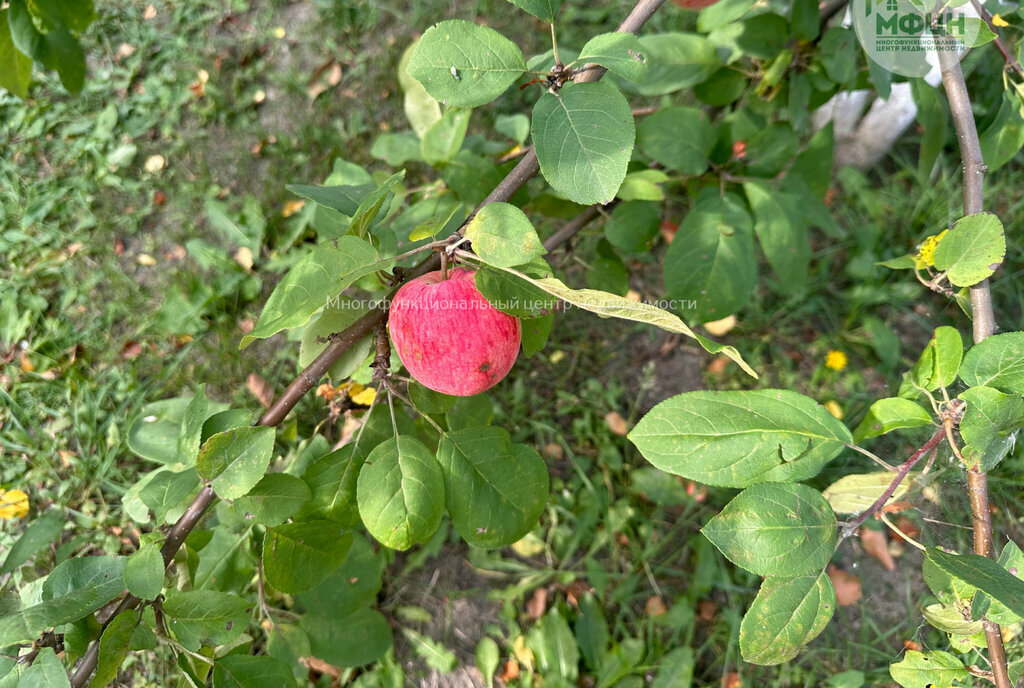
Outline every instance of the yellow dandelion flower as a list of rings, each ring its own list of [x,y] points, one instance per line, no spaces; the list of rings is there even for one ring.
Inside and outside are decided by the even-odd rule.
[[[1010,26],[1010,23],[1005,20],[1000,14],[995,14],[992,18],[992,24],[997,27],[1005,27]]]
[[[946,234],[948,230],[945,230],[938,234],[930,236],[923,240],[921,244],[916,257],[921,267],[929,267],[934,265],[934,254],[937,246],[941,240]]]
[[[837,350],[828,350],[825,360],[825,366],[831,370],[840,371],[845,368],[848,362],[847,356],[844,352]]]
[[[0,519],[6,520],[25,517],[29,512],[29,501],[28,496],[25,492],[15,489],[13,490],[0,490]]]

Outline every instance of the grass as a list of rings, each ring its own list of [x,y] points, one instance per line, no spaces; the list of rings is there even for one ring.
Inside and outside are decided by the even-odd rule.
[[[405,128],[392,72],[411,34],[446,16],[492,20],[540,52],[546,37],[531,22],[512,21],[503,2],[440,4],[241,2],[154,3],[155,17],[143,19],[148,2],[108,2],[86,39],[91,75],[81,96],[66,96],[52,75],[41,74],[28,102],[0,95],[0,136],[9,142],[0,163],[0,352],[9,363],[0,371],[0,485],[28,490],[35,509],[57,502],[76,513],[75,535],[107,534],[92,546],[116,550],[122,545],[111,529],[129,525],[118,499],[148,466],[140,465],[124,444],[128,425],[147,401],[190,392],[199,382],[209,382],[211,396],[238,405],[256,406],[244,382],[256,370],[276,390],[295,375],[295,346],[278,338],[239,353],[240,324],[252,320],[307,229],[308,213],[286,214],[286,182],[320,182],[338,157],[366,165],[377,132]],[[643,393],[659,388],[658,368],[623,368],[632,347],[653,337],[644,329],[606,323],[573,312],[562,318],[548,347],[496,390],[497,419],[519,440],[545,449],[552,472],[552,498],[527,561],[507,553],[471,554],[476,568],[504,572],[501,584],[484,586],[499,609],[492,622],[506,655],[535,622],[522,612],[535,587],[545,585],[568,615],[565,588],[574,580],[588,581],[604,604],[610,634],[624,654],[631,638],[642,640],[642,662],[652,666],[679,644],[695,647],[699,685],[718,685],[723,674],[738,670],[745,685],[818,686],[843,670],[863,670],[870,685],[881,684],[905,639],[940,648],[943,638],[921,628],[917,559],[901,565],[906,574],[880,596],[867,589],[877,570],[854,551],[842,555],[843,564],[863,567],[866,597],[860,607],[845,608],[810,649],[788,666],[768,670],[738,663],[739,611],[752,599],[758,580],[731,568],[696,532],[731,492],[713,489],[698,503],[680,482],[656,472],[604,420],[611,411],[637,421]],[[796,389],[822,401],[839,400],[848,421],[857,421],[871,401],[889,393],[937,324],[966,322],[953,306],[874,262],[906,251],[956,217],[959,168],[949,149],[927,184],[916,179],[916,142],[910,138],[881,169],[870,174],[842,171],[831,204],[842,234],[815,238],[813,288],[802,298],[778,296],[769,275],[730,338],[764,374],[761,385]],[[1019,454],[991,482],[1001,526],[1015,536],[1023,506],[1013,473]],[[1007,330],[1022,326],[1019,260],[1005,267],[994,284],[998,312]],[[988,193],[994,209],[1011,218],[1024,203],[1019,169],[1009,166],[993,177]],[[565,46],[580,41],[593,25],[612,27],[620,8],[603,4],[567,11]],[[700,358],[702,380],[714,389],[747,388],[752,383],[734,370],[708,372]],[[326,415],[322,401],[309,397],[298,408],[295,434],[301,437]],[[963,497],[952,485],[945,506],[926,513],[944,523],[963,523]],[[165,685],[159,660],[145,654],[136,664],[139,684]],[[882,352],[868,330],[871,317],[899,338],[896,352]],[[867,464],[853,456],[840,460],[818,479],[822,486]],[[670,9],[655,21],[661,30],[684,27],[693,17]],[[341,81],[311,99],[308,88],[339,64]],[[949,545],[964,545],[966,531],[941,525],[933,534]],[[846,351],[850,362],[841,372],[823,366],[829,348]],[[600,233],[595,228],[582,238],[579,253],[586,261]],[[907,443],[882,439],[878,443],[895,457],[907,454]],[[414,555],[393,588],[430,560]],[[10,546],[17,529],[8,523],[0,531],[0,550]],[[500,112],[514,112],[522,97],[514,93],[500,103]],[[633,262],[634,279],[652,268],[649,259]],[[252,250],[252,270],[237,256],[243,246]],[[707,618],[694,615],[701,601],[715,606]],[[663,618],[649,613],[655,598],[668,610]],[[1010,235],[1010,255],[1020,255],[1020,239]],[[582,285],[585,271],[570,265],[569,274]]]

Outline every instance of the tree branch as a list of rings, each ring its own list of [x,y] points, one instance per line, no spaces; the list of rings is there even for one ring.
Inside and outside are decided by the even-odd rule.
[[[964,184],[964,215],[970,215],[984,211],[984,174],[986,170],[964,77],[959,61],[947,51],[939,51],[942,79],[953,118],[963,164]],[[967,469],[968,490],[972,511],[975,554],[991,557],[992,530],[987,491],[987,477],[977,464]],[[995,333],[996,327],[988,281],[984,281],[970,288],[973,325],[973,338],[975,345]],[[996,688],[1011,688],[1004,646],[999,626],[987,620],[983,625]]]
[[[387,310],[379,305],[343,331],[334,335],[326,348],[313,362],[302,371],[258,421],[256,425],[275,426],[281,422],[309,389],[315,386],[331,366],[358,341],[386,321]],[[185,538],[196,527],[216,497],[211,487],[205,486],[169,532],[162,549],[165,565],[169,566]],[[487,204],[494,202],[506,202],[524,185],[540,171],[535,152],[531,149],[494,189],[467,219],[466,223]],[[618,32],[636,33],[667,0],[638,0],[634,8],[618,28]],[[71,678],[71,688],[83,688],[94,672],[98,661],[99,641],[94,640],[75,668]],[[403,282],[440,268],[440,258],[434,254],[403,274]],[[142,600],[128,593],[103,628],[121,611],[136,608]],[[602,68],[590,70],[580,76],[579,83],[599,80],[606,70]],[[596,210],[590,208],[582,214],[595,213],[557,243],[562,243],[596,216]],[[387,299],[397,291],[397,284]],[[460,236],[464,230],[465,224],[459,230]]]
[[[977,13],[985,21],[989,28],[996,36],[994,43],[996,47],[1002,55],[1007,68],[1012,69],[1024,80],[1024,69],[1020,63],[1013,55],[1011,50],[999,34],[996,27],[993,22],[993,17],[978,0],[971,0],[972,5]]]

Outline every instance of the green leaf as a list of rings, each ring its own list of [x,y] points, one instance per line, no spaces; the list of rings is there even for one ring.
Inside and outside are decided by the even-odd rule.
[[[626,298],[604,292],[587,289],[578,290],[570,288],[556,278],[533,279],[521,273],[513,272],[519,277],[572,305],[597,314],[601,317],[614,317],[653,325],[667,331],[683,334],[694,339],[709,353],[725,355],[735,362],[746,372],[754,378],[758,376],[742,358],[737,350],[731,346],[721,345],[693,332],[685,323],[672,313],[648,304],[635,302]]]
[[[931,339],[919,359],[905,377],[898,394],[906,398],[916,398],[918,393],[917,388],[930,391],[943,387],[949,387],[956,378],[964,356],[962,339],[955,327],[941,326],[935,330]]]
[[[8,23],[8,10],[3,8],[0,12],[0,85],[14,95],[23,99],[27,96],[31,75],[32,59],[19,51],[14,44]]]
[[[744,661],[762,665],[775,665],[787,662],[794,658],[802,647],[819,635],[834,614],[836,603],[835,589],[824,570],[818,576],[774,577],[767,578],[743,619],[740,628],[740,647]]]
[[[649,250],[651,242],[658,234],[660,222],[660,213],[659,206],[653,203],[642,201],[628,201],[616,206],[604,227],[605,236],[612,245],[622,251],[633,253]]]
[[[143,600],[151,600],[156,598],[163,589],[165,570],[164,560],[159,547],[154,543],[149,543],[141,546],[136,552],[129,556],[122,575],[124,586],[134,595]]]
[[[442,436],[437,456],[444,478],[447,508],[455,528],[466,542],[474,546],[490,548],[504,547],[520,539],[535,526],[547,503],[549,480],[546,465],[538,453],[525,445],[513,445],[509,433],[502,428],[484,426],[455,431]]]
[[[364,608],[348,616],[339,618],[307,613],[300,621],[302,627],[309,634],[313,655],[333,665],[341,667],[355,667],[368,664],[376,660],[386,652],[392,645],[391,631],[387,621],[380,613],[372,609]]]
[[[330,335],[344,330],[370,311],[365,302],[360,302],[342,295],[330,301],[323,311],[303,329],[298,361],[299,370],[304,369],[327,347]],[[365,360],[371,352],[373,345],[373,334],[368,334],[359,340],[334,363],[329,370],[330,377],[335,380],[342,380],[350,376]]]
[[[989,337],[969,349],[959,370],[960,375],[964,382],[970,386],[984,386],[991,387],[1010,394],[1024,394],[1024,332],[1010,332]]]
[[[979,589],[994,599],[1002,602],[1008,610],[1024,618],[1024,580],[1019,579],[990,558],[972,554],[960,555],[950,554],[931,546],[926,552],[926,557],[951,576]]]
[[[369,452],[359,451],[350,443],[310,464],[301,477],[311,490],[312,498],[303,511],[303,515],[312,515],[334,521],[346,527],[353,527],[361,524],[356,499],[356,487],[358,475]]]
[[[1016,544],[1012,541],[1008,541],[1004,546],[998,561],[1000,566],[1019,578],[1024,577],[1024,555]],[[1019,622],[1022,617],[1012,611],[1004,604],[996,600],[991,600],[989,607],[985,614],[985,618],[1001,625],[1008,625]],[[986,596],[984,592],[975,597]]]
[[[304,521],[268,528],[263,547],[263,559],[265,574],[268,582],[279,591],[287,593],[297,593],[314,588],[325,580],[345,561],[353,541],[353,535],[333,521]]]
[[[236,499],[248,493],[262,478],[268,467],[273,453],[275,438],[275,429],[271,427],[243,427],[216,434],[208,439],[201,448],[196,463],[196,468],[200,476],[211,485],[218,496],[224,499]]]
[[[409,436],[399,436],[377,446],[368,456],[357,480],[357,498],[360,516],[368,531],[379,541],[390,548],[404,550],[429,538],[437,530],[444,512],[444,482],[441,469],[431,451],[417,439]]]
[[[844,476],[824,490],[823,495],[836,514],[858,514],[863,512],[879,499],[892,482],[894,474],[886,471],[864,474],[856,474]],[[906,494],[918,473],[911,472],[896,488],[887,503],[899,499]]]
[[[693,676],[696,664],[693,648],[687,646],[676,648],[666,654],[662,659],[659,668],[649,688],[689,688],[692,684]]]
[[[748,77],[741,72],[729,67],[723,67],[715,72],[704,82],[695,86],[693,90],[695,95],[700,102],[715,107],[723,107],[732,103],[740,98],[749,86]],[[793,83],[799,83],[791,81],[791,89]]]
[[[520,318],[532,319],[550,315],[559,305],[558,301],[542,290],[508,272],[481,267],[474,276],[475,285],[482,295],[497,309]]]
[[[553,23],[557,17],[562,3],[562,0],[507,0],[512,4],[516,6],[544,22],[549,23]]]
[[[669,168],[691,175],[699,175],[707,169],[708,158],[715,141],[713,130],[702,110],[694,108],[672,106],[663,108],[641,120],[637,129],[637,147],[647,156]]]
[[[422,138],[424,134],[442,115],[440,105],[434,98],[430,96],[420,83],[409,75],[407,68],[410,59],[418,43],[418,38],[405,51],[400,59],[397,74],[400,85],[405,94],[404,101],[404,111],[417,138]],[[418,146],[416,150],[417,156],[419,151]]]
[[[484,636],[478,643],[475,649],[475,663],[483,678],[484,684],[488,686],[493,685],[493,679],[500,662],[500,651],[496,642],[488,636]]]
[[[618,198],[624,201],[664,201],[664,193],[660,185],[669,181],[669,176],[660,170],[652,169],[647,169],[636,172],[628,173],[619,189],[617,194]]]
[[[846,85],[852,82],[857,73],[857,59],[858,43],[854,30],[850,28],[832,27],[826,31],[820,40],[819,45],[820,49],[819,58],[829,78],[838,85]]]
[[[16,48],[26,55],[40,62],[47,68],[57,71],[65,88],[69,91],[76,93],[84,86],[85,66],[84,53],[78,41],[63,23],[60,16],[47,17],[49,25],[44,32],[40,31],[25,0],[15,0],[10,3],[7,19],[12,39]],[[38,9],[47,5],[38,2],[33,4],[33,8]]]
[[[607,203],[613,199],[624,178],[633,147],[635,130],[631,109],[623,95],[609,83],[567,83],[557,94],[545,93],[533,108],[532,136],[541,172],[551,186],[574,202],[582,204]]]
[[[770,576],[799,576],[819,573],[829,561],[835,546],[836,518],[825,498],[817,491],[805,485],[786,483],[760,483],[746,489],[728,503],[723,510],[704,526],[702,533],[733,563],[757,575]]]
[[[446,110],[438,121],[433,124],[424,132],[420,145],[420,154],[425,162],[435,167],[451,161],[459,151],[465,138],[472,111],[453,107]]]
[[[932,423],[932,416],[930,412],[915,402],[903,398],[896,397],[879,400],[873,403],[865,417],[853,433],[854,442],[858,443],[865,439],[876,437],[897,429],[924,426]]]
[[[495,119],[494,128],[496,132],[505,136],[520,145],[524,144],[530,132],[530,121],[529,117],[521,113],[517,113],[512,115],[498,115]]]
[[[296,685],[291,669],[284,661],[268,656],[255,656],[234,654],[216,659],[213,669],[213,688],[288,688]]]
[[[0,575],[10,574],[57,539],[63,531],[66,521],[64,510],[60,507],[51,509],[31,522],[18,539],[10,548],[0,568]]]
[[[310,640],[303,629],[295,625],[280,623],[275,623],[267,635],[267,655],[279,659],[290,665],[295,678],[302,680],[308,680],[309,667],[302,663],[303,659],[311,656]]]
[[[364,536],[353,537],[351,547],[342,565],[328,578],[311,590],[300,593],[295,598],[311,613],[339,618],[347,616],[373,603],[382,586],[382,574],[384,563],[382,556],[377,554]]]
[[[814,40],[820,34],[819,17],[819,8],[817,0],[794,0],[791,12],[790,22],[794,36],[800,40],[809,41]]]
[[[613,73],[629,81],[639,82],[648,72],[647,57],[639,39],[632,33],[614,32],[596,35],[584,45],[577,59],[580,66],[592,63],[603,66]]]
[[[705,322],[721,319],[742,309],[748,302],[757,284],[757,261],[754,248],[753,222],[743,203],[735,194],[727,193],[723,196],[716,189],[707,189],[698,196],[694,208],[687,213],[665,255],[662,266],[666,292],[671,298],[687,303],[696,302],[697,317]]]
[[[983,623],[979,621],[973,621],[966,619],[963,613],[954,606],[937,603],[925,607],[922,611],[925,620],[934,627],[944,632],[959,635],[973,635],[984,631]]]
[[[1013,449],[1016,433],[1024,424],[1024,398],[1017,395],[1004,394],[990,387],[976,386],[963,391],[958,397],[967,403],[959,428],[965,443],[961,453],[969,464],[978,463],[982,471],[991,471]]]
[[[703,82],[721,66],[715,46],[704,36],[688,33],[665,32],[640,37],[640,43],[647,56],[649,66],[647,75],[638,83],[625,85],[626,89],[645,96],[652,96],[668,94]]]
[[[398,186],[405,176],[405,170],[401,170],[386,179],[361,202],[352,218],[348,233],[364,239],[373,224],[385,202],[391,197],[394,187]],[[391,262],[386,260],[375,266],[379,270]]]
[[[123,591],[121,576],[125,560],[121,557],[103,556],[70,559],[57,566],[43,584],[42,603],[20,610],[6,613],[0,619],[0,647],[21,643],[29,643],[36,639],[43,630],[81,619],[108,603]]]
[[[925,181],[929,179],[935,166],[936,161],[944,149],[948,130],[949,109],[945,99],[940,96],[937,89],[922,79],[911,79],[910,83],[912,96],[917,109],[916,118],[922,129],[922,133],[917,172],[918,179]]]
[[[187,649],[197,652],[202,645],[215,646],[230,642],[246,631],[250,620],[253,603],[229,593],[206,590],[180,591],[168,588],[162,609],[166,615],[168,628]]]
[[[298,512],[311,498],[311,490],[302,479],[283,473],[269,473],[262,478],[246,495],[236,499],[233,506],[246,522],[252,522],[268,526],[275,526],[279,525]]]
[[[206,396],[206,384],[204,383],[199,386],[195,395],[185,409],[184,416],[178,438],[178,446],[177,455],[182,462],[192,465],[198,453],[201,444],[203,424],[210,414],[208,400]]]
[[[543,349],[547,341],[553,326],[554,319],[554,315],[549,315],[538,318],[534,318],[522,321],[521,335],[523,352],[528,359]]]
[[[811,252],[810,242],[806,225],[794,219],[779,201],[779,194],[764,183],[751,181],[742,185],[755,217],[754,229],[767,259],[773,270],[780,280],[780,285],[786,293],[800,292],[806,286]]]
[[[179,453],[179,438],[187,411],[192,402],[192,398],[172,398],[149,403],[145,405],[139,415],[132,423],[128,431],[127,442],[129,449],[143,458],[164,464],[193,463],[195,455],[185,457]],[[224,411],[228,405],[216,402],[207,402],[207,413],[210,415]]]
[[[205,533],[206,537],[193,536],[186,543],[193,547],[191,560],[196,562],[192,571],[192,584],[195,589],[203,588],[229,590],[232,586],[235,571],[240,567],[251,568],[251,562],[243,546],[248,542],[249,534],[246,530],[238,534],[225,527],[217,527]]]
[[[593,593],[587,592],[578,598],[578,613],[575,625],[575,638],[586,666],[595,670],[599,668],[607,651],[610,639],[608,625],[602,605],[595,597]]]
[[[239,348],[243,349],[256,339],[267,338],[282,330],[301,326],[307,323],[312,315],[359,278],[384,268],[390,261],[378,261],[377,253],[369,243],[355,236],[344,236],[318,245],[310,253],[296,263],[270,295],[254,330],[243,338]]]
[[[426,31],[417,43],[407,66],[408,73],[422,84],[428,93],[443,104],[464,107],[475,107],[494,100],[516,81],[526,68],[524,57],[516,45],[496,31],[464,20],[449,20],[438,23]]]
[[[442,673],[448,673],[454,670],[458,664],[458,660],[454,653],[439,642],[425,635],[403,626],[402,631],[409,642],[414,653],[424,660],[426,665]]]
[[[34,663],[23,671],[19,680],[13,685],[19,688],[70,688],[70,682],[68,674],[62,662],[56,655],[52,648],[42,647]]]
[[[472,243],[474,252],[488,264],[498,267],[510,267],[527,263],[545,254],[546,252],[532,224],[523,211],[511,204],[499,202],[489,204],[479,211],[466,227],[465,236]]]
[[[417,410],[423,413],[434,414],[445,413],[452,408],[457,398],[453,396],[434,391],[416,382],[411,382],[408,387],[410,398]]]
[[[109,624],[102,634],[99,640],[99,648],[96,672],[89,684],[89,688],[102,688],[115,681],[121,665],[127,656],[132,635],[139,622],[139,611],[129,609],[117,615]]]
[[[154,518],[159,522],[173,522],[182,514],[187,505],[183,502],[189,501],[200,486],[200,478],[194,469],[189,469],[179,472],[165,469],[154,475],[139,492],[139,500],[153,511]]]
[[[997,115],[989,126],[980,136],[980,141],[982,156],[988,171],[994,171],[1011,161],[1024,146],[1024,120],[1019,111],[1021,103],[1019,96],[1006,93]]]
[[[546,676],[559,677],[574,682],[578,675],[579,652],[569,625],[556,607],[552,607],[527,633],[526,644],[533,652],[539,673]]]
[[[924,653],[909,649],[900,662],[890,665],[890,676],[904,688],[931,688],[935,686],[952,686],[954,681],[965,681],[970,674],[961,661],[953,654],[943,651],[929,651]]]
[[[658,468],[706,484],[730,487],[744,487],[762,482],[803,480],[814,476],[852,440],[849,430],[814,400],[792,391],[768,389],[749,391],[710,392],[700,391],[681,394],[658,404],[627,435],[648,461]]]
[[[69,558],[57,565],[45,580],[42,586],[42,600],[47,601],[77,592],[88,590],[95,590],[102,597],[117,588],[119,593],[122,588],[122,575],[127,558],[111,555]]]
[[[959,219],[939,242],[935,249],[934,260],[935,267],[939,270],[945,271],[947,279],[954,285],[963,287],[972,286],[992,275],[1002,262],[1006,253],[1006,243],[1002,224],[996,215],[988,213],[979,213]]]
[[[294,184],[286,185],[286,189],[296,195],[313,201],[321,206],[335,210],[348,217],[353,217],[361,202],[367,198],[376,188],[373,184],[322,186]]]
[[[385,161],[390,167],[397,167],[403,165],[409,161],[423,161],[421,150],[422,141],[414,132],[406,131],[397,133],[386,132],[378,136],[371,147],[370,154],[373,158]],[[436,101],[430,98],[430,102],[436,105]]]

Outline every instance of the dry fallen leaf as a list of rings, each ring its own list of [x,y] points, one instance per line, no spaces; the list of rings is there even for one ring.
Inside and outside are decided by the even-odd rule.
[[[136,47],[126,42],[119,43],[117,50],[117,58],[118,60],[129,57],[136,52]]]
[[[728,672],[723,677],[721,683],[722,688],[741,688],[742,682],[738,673],[739,672]]]
[[[866,553],[875,558],[889,571],[895,570],[896,566],[894,561],[888,549],[888,538],[886,532],[881,530],[874,530],[866,527],[862,527],[859,532],[862,547]]]
[[[720,337],[725,335],[733,329],[737,323],[737,319],[735,315],[730,315],[722,319],[704,323],[703,326],[706,331],[714,337]]]
[[[243,334],[248,334],[252,332],[255,326],[255,321],[251,318],[243,318],[239,323],[239,328]]]
[[[153,198],[153,202],[157,207],[161,207],[166,203],[167,199],[167,195],[162,191],[154,191]]]
[[[149,254],[145,253],[140,253],[136,259],[138,264],[147,267],[156,265],[157,262],[155,258]]]
[[[716,603],[710,600],[702,600],[698,602],[697,609],[697,614],[700,619],[707,622],[712,621],[717,613],[718,607]]]
[[[155,174],[166,167],[166,160],[162,155],[154,154],[147,157],[144,166],[145,171],[151,174]]]
[[[905,516],[900,516],[895,523],[896,527],[908,537],[915,538],[920,535],[921,531],[919,527],[909,518]]]
[[[638,302],[639,303],[642,299],[642,295],[635,290],[629,289],[626,294],[626,298],[634,302]]]
[[[26,352],[22,351],[20,354],[20,365],[21,369],[25,372],[33,372],[35,369],[35,365],[31,361],[29,357]]]
[[[128,360],[136,357],[142,353],[142,346],[137,340],[129,340],[124,345],[122,349],[122,358]]]
[[[830,564],[827,569],[827,574],[835,589],[837,604],[840,606],[850,606],[855,604],[861,599],[862,593],[861,584],[859,578],[855,575],[838,568],[834,565]]]
[[[252,250],[247,247],[243,246],[237,249],[233,257],[236,263],[242,267],[247,272],[251,272],[253,265],[253,255]]]
[[[604,418],[607,426],[612,433],[619,436],[625,436],[628,432],[628,427],[624,418],[616,411],[611,411]]]
[[[125,250],[125,246],[122,240],[118,238],[116,238],[113,243],[113,248],[115,256],[119,256],[123,254]]]
[[[724,374],[731,360],[726,356],[722,355],[711,360],[707,367],[707,373],[717,376],[720,376]]]
[[[662,237],[667,244],[669,244],[673,241],[678,230],[678,224],[670,220],[666,219],[661,222],[660,227],[660,232]]]
[[[653,618],[661,616],[667,613],[666,605],[660,596],[650,596],[645,603],[645,611],[648,617]]]
[[[509,659],[506,663],[498,677],[502,681],[506,683],[519,677],[519,664],[512,659]]]
[[[156,17],[157,13],[156,9],[153,4],[148,4],[143,13],[142,18],[145,20],[150,20]]]
[[[315,657],[299,657],[299,663],[318,673],[328,675],[334,678],[340,677],[341,669]]]
[[[564,451],[561,445],[557,443],[547,443],[544,448],[544,453],[550,458],[554,460],[561,460],[564,456]]]
[[[544,587],[535,589],[526,605],[527,614],[532,619],[538,619],[543,615],[547,608],[548,590]]]
[[[284,205],[281,213],[282,217],[287,218],[304,207],[306,200],[288,200]]]
[[[593,592],[593,588],[586,580],[580,579],[575,579],[565,590],[567,602],[574,607],[578,607],[578,600],[584,593]]]
[[[921,643],[911,640],[904,640],[903,643],[906,650],[921,651],[924,649]]]
[[[247,388],[249,392],[255,396],[258,401],[264,408],[268,408],[273,403],[274,395],[270,384],[256,373],[250,373],[247,380]]]

